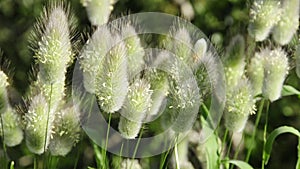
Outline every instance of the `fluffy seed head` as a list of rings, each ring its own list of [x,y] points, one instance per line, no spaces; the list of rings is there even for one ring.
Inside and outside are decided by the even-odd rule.
[[[205,39],[202,38],[198,40],[197,41],[194,46],[193,51],[194,52],[195,52],[192,59],[193,59],[193,69],[197,69],[197,68],[201,62],[201,61],[206,54],[207,50],[207,44],[205,40]]]
[[[283,1],[283,7],[282,14],[279,21],[274,28],[273,33],[273,38],[277,43],[281,45],[285,45],[289,43],[296,32],[298,28],[299,24],[299,0],[287,0]]]
[[[144,118],[146,117],[146,113],[149,109],[152,103],[151,97],[152,93],[152,90],[150,90],[150,85],[146,80],[142,79],[136,79],[133,84],[129,87],[127,96],[124,103],[123,108],[121,111],[121,115],[123,116],[120,120],[119,127],[120,133],[126,138],[135,138],[137,135],[141,127],[141,123]],[[131,127],[134,126],[136,127]]]
[[[262,50],[262,52],[256,52],[254,56],[254,57],[251,58],[250,63],[247,68],[247,74],[250,81],[252,85],[253,89],[254,96],[259,94],[262,93],[262,89],[264,76],[264,64],[265,54]]]
[[[234,88],[239,82],[239,81],[242,77],[243,76],[246,63],[245,62],[245,52],[244,54],[245,48],[245,44],[243,36],[237,35],[232,40],[230,44],[227,48],[226,53],[226,57],[224,62],[225,68],[224,68],[226,80],[226,86],[228,91],[229,91]]]
[[[58,112],[55,119],[52,137],[49,145],[49,149],[52,155],[57,156],[57,155],[62,156],[64,156],[69,153],[74,145],[78,142],[79,138],[80,128],[79,121],[79,117],[74,107],[72,106],[66,108],[59,111]]]
[[[104,24],[108,21],[110,14],[113,9],[114,0],[81,0],[82,5],[86,8],[88,16],[89,19],[92,24],[92,25],[99,26]]]
[[[122,32],[122,38],[125,38],[124,41],[127,50],[128,68],[128,76],[130,80],[142,70],[145,63],[144,58],[145,52],[141,44],[140,39],[137,34],[133,26],[130,25],[125,23],[124,24],[122,27],[121,34]]]
[[[285,79],[288,73],[289,67],[289,65],[287,55],[281,48],[275,48],[274,50],[266,49],[264,49],[263,53],[265,54],[264,71],[263,89],[262,90],[263,96],[271,101],[274,101],[280,98],[283,85]]]
[[[233,92],[227,94],[226,108],[224,116],[225,122],[225,127],[229,130],[234,132],[238,132],[242,131],[245,125],[249,115],[255,113],[255,102],[253,97],[252,90],[250,83],[245,79],[243,79],[235,89]]]
[[[53,111],[49,110],[49,106],[44,96],[40,94],[33,97],[27,113],[24,115],[25,133],[25,138],[27,146],[31,152],[32,152],[36,154],[42,154],[48,147],[52,130],[53,125],[54,117],[55,116]]]
[[[95,93],[95,78],[101,68],[99,68],[103,65],[103,61],[106,55],[109,51],[111,47],[112,40],[111,38],[112,36],[109,30],[106,26],[102,26],[97,28],[97,29],[92,36],[87,42],[79,58],[80,58],[80,67],[83,72],[83,83],[86,90],[91,93]]]
[[[162,105],[168,94],[169,86],[168,78],[166,73],[155,69],[151,69],[146,72],[145,75],[147,79],[150,83],[150,88],[153,92],[151,96],[152,103],[150,108],[147,111],[147,116],[157,115]]]
[[[118,36],[115,36],[115,42],[111,45],[112,47],[104,59],[103,65],[97,75],[96,80],[95,93],[98,99],[100,105],[103,110],[111,113],[116,111],[120,109],[123,104],[124,100],[126,96],[129,84],[128,85],[127,70],[127,63],[126,48],[123,42],[120,41]]]
[[[7,91],[6,87],[8,86],[8,82],[7,79],[8,79],[6,75],[3,71],[0,70],[0,113],[6,112],[4,111],[7,109],[8,103]]]
[[[256,41],[262,41],[266,39],[274,25],[279,21],[281,14],[280,1],[278,0],[254,0],[254,1],[250,10],[250,22],[248,28],[249,34],[253,37],[254,37]]]
[[[4,137],[4,142],[6,145],[10,147],[15,146],[21,143],[23,139],[23,132],[21,127],[21,123],[19,115],[10,107],[8,107],[5,112],[0,114],[0,115],[2,119],[0,122],[0,135]],[[1,123],[2,121],[3,123],[3,124]],[[2,130],[3,128],[3,132]]]
[[[141,165],[139,164],[138,160],[126,159],[124,159],[121,164],[121,169],[129,169],[127,168],[134,169],[142,169]]]

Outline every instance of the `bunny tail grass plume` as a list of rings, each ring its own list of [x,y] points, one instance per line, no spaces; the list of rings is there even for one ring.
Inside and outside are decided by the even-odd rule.
[[[123,109],[121,111],[121,115],[119,125],[119,130],[122,136],[128,139],[132,139],[136,137],[138,134],[140,130],[142,123],[142,122],[146,116],[146,112],[150,107],[152,102],[151,98],[152,92],[152,90],[150,90],[150,85],[146,80],[142,79],[136,79],[130,86],[128,90],[128,93],[124,103]]]
[[[86,90],[91,93],[95,93],[95,78],[97,75],[103,63],[102,63],[107,53],[110,49],[112,40],[111,37],[112,36],[109,30],[106,26],[102,26],[97,28],[97,29],[92,36],[87,42],[79,58],[80,58],[80,65],[81,69],[83,72],[83,83]]]
[[[170,69],[170,97],[172,101],[172,105],[171,106],[174,112],[177,116],[172,126],[172,130],[177,133],[185,132],[191,128],[194,121],[196,117],[198,110],[202,100],[199,93],[199,89],[197,85],[197,81],[195,80],[191,70],[179,61],[175,59],[171,65]]]
[[[88,16],[89,19],[92,25],[99,26],[104,24],[108,22],[110,14],[113,9],[113,4],[116,2],[113,0],[81,0],[82,5],[86,8]]]
[[[299,79],[300,77],[300,46],[299,44],[296,48],[295,56],[296,64],[296,73]]]
[[[226,57],[224,62],[225,68],[224,68],[226,80],[226,86],[228,90],[235,88],[236,84],[237,86],[244,73],[245,65],[246,65],[245,60],[245,43],[244,38],[240,35],[238,35],[234,37],[229,45],[226,50]]]
[[[253,91],[254,96],[255,96],[262,93],[262,89],[264,76],[264,63],[265,59],[264,54],[265,56],[264,52],[256,52],[254,56],[254,57],[251,58],[250,63],[247,68],[247,74],[250,81],[252,85]]]
[[[280,0],[254,0],[254,1],[250,10],[250,22],[248,28],[249,34],[257,41],[262,41],[266,39],[274,25],[279,21],[281,14],[281,4]]]
[[[168,79],[166,73],[156,69],[149,69],[145,74],[146,79],[150,82],[150,88],[153,92],[151,96],[152,103],[150,108],[147,111],[147,116],[150,116],[157,115],[160,110],[161,106],[162,108],[163,103],[166,98],[168,94],[169,86]]]
[[[10,107],[8,107],[5,112],[0,114],[0,115],[2,119],[0,122],[0,135],[4,137],[4,143],[8,146],[10,147],[18,145],[22,142],[23,138],[23,132],[21,126],[20,128],[21,124],[20,116]],[[2,123],[3,121],[3,125]],[[3,132],[2,130],[3,128]]]
[[[193,69],[197,69],[200,64],[202,59],[205,57],[207,50],[207,44],[205,40],[205,39],[202,38],[198,40],[197,41],[194,46],[194,48],[193,48],[195,53],[193,55]]]
[[[9,84],[7,80],[8,78],[6,74],[2,71],[0,69],[0,113],[4,113],[5,112],[7,108],[9,103],[8,102],[7,90],[6,88]]]
[[[57,155],[64,156],[68,154],[71,150],[74,145],[78,142],[80,133],[79,116],[76,110],[73,106],[71,106],[66,108],[59,111],[58,112],[55,119],[54,123],[54,127],[52,137],[49,145],[49,149],[52,155],[57,156]]]
[[[73,19],[67,15],[65,11],[63,5],[59,3],[55,3],[52,5],[48,9],[44,11],[44,17],[41,18],[37,25],[36,24],[37,29],[34,35],[38,43],[37,44],[34,57],[36,58],[39,65],[39,71],[37,75],[37,80],[34,87],[32,88],[37,87],[44,95],[51,108],[55,109],[60,101],[64,96],[64,88],[65,74],[67,70],[67,66],[72,62],[73,56],[71,44],[70,39],[70,34],[68,20]]]
[[[253,97],[252,90],[250,83],[246,79],[242,79],[239,84],[231,93],[227,94],[227,98],[224,117],[225,121],[225,127],[229,130],[235,132],[239,132],[243,130],[249,115],[255,113],[255,101]]]
[[[141,44],[140,39],[137,34],[134,27],[125,22],[126,23],[122,24],[121,32],[122,34],[122,38],[124,38],[124,42],[126,46],[127,50],[128,68],[128,75],[129,79],[132,79],[136,75],[142,70],[145,63],[144,58],[145,52]]]
[[[35,96],[31,99],[31,103],[28,109],[28,112],[24,115],[25,133],[25,138],[27,146],[31,152],[35,153],[36,154],[42,154],[48,147],[50,139],[50,137],[52,133],[53,123],[55,117],[54,111],[50,110],[49,109],[49,105],[44,96],[40,94]]]
[[[281,45],[285,45],[289,43],[296,32],[298,28],[299,24],[299,0],[286,0],[284,1],[283,2],[283,8],[281,17],[278,23],[277,24],[274,28],[273,33],[273,38],[277,43]]]
[[[285,79],[288,73],[289,67],[289,65],[287,55],[284,50],[278,47],[273,50],[267,49],[263,49],[264,57],[265,57],[264,68],[264,76],[262,92],[264,97],[268,99],[272,102],[280,98],[283,85]]]
[[[139,164],[138,160],[132,159],[126,158],[128,159],[124,159],[121,164],[121,168],[119,169],[130,169],[128,168],[133,169],[142,169],[141,165]]]
[[[119,36],[115,35],[114,38],[115,42],[110,46],[112,47],[106,56],[104,60],[103,65],[97,75],[96,80],[95,93],[97,97],[101,108],[108,113],[112,113],[119,110],[122,106],[126,96],[129,85],[127,75],[127,63],[126,48],[123,42],[121,41]]]
[[[174,26],[171,28],[171,32],[170,30],[169,35],[163,42],[164,47],[169,51],[170,51],[175,54],[177,58],[178,58],[185,63],[189,65],[192,65],[193,60],[191,56],[193,47],[191,43],[192,41],[190,34],[187,29],[183,26]]]
[[[21,128],[21,123],[19,115],[11,108],[9,103],[8,101],[7,88],[5,88],[9,85],[8,83],[6,74],[2,71],[0,70],[0,121],[0,136],[3,136],[4,142],[7,146],[15,146],[19,144],[20,144],[23,139],[23,132]]]

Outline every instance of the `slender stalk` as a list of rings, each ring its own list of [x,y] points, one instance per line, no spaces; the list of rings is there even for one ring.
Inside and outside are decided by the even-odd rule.
[[[265,99],[262,99],[260,103],[260,104],[257,116],[255,123],[254,130],[251,138],[250,147],[247,153],[246,157],[245,162],[248,162],[252,152],[254,144],[253,146],[253,144],[256,134],[258,126],[262,113],[262,112],[264,105]]]
[[[174,152],[175,154],[176,168],[176,169],[180,169],[180,166],[178,154],[178,137],[177,135],[176,139],[174,151],[176,152]]]
[[[265,150],[266,142],[267,127],[268,125],[269,107],[270,103],[271,102],[267,101],[266,111],[266,115],[264,127],[263,142],[263,150]],[[262,155],[262,164],[261,169],[264,169],[265,164],[265,160],[266,158],[263,152]]]
[[[102,148],[103,152],[103,156],[105,165],[107,165],[107,160],[106,162],[107,158],[106,160],[106,155],[108,144],[109,134],[110,130],[111,118],[111,113],[109,113],[109,116],[108,123],[106,136],[105,147],[103,150]]]
[[[160,164],[160,169],[163,169],[163,167],[170,152],[171,148],[171,145],[173,144],[170,144],[167,152],[163,154],[165,155],[164,156],[162,162]]]
[[[237,152],[236,150],[233,158],[233,159],[237,159],[238,155],[240,151],[241,147],[242,144],[244,139],[244,135],[243,134],[242,138],[239,143],[237,148]],[[234,166],[232,165],[231,164],[230,169],[233,169]]]
[[[136,159],[135,158],[137,152],[137,148],[138,150],[139,144],[143,133],[143,129],[144,129],[142,126],[140,133],[137,143],[135,147],[132,159]],[[132,162],[130,166],[130,168],[132,168],[133,162]]]
[[[7,153],[6,146],[4,140],[4,128],[2,114],[0,114],[0,118],[1,122],[2,126],[1,124],[2,136],[2,143],[4,154],[4,159],[5,157],[4,163],[5,169],[7,169],[7,162],[8,158],[7,157]]]
[[[138,147],[139,147],[139,142],[140,144],[142,133],[143,135],[143,129],[144,129],[142,126],[140,133],[137,143],[135,147],[132,159],[134,159],[136,155]]]
[[[231,133],[229,145],[227,150],[226,157],[228,157],[230,160],[230,152],[233,142],[232,136],[233,136]]]

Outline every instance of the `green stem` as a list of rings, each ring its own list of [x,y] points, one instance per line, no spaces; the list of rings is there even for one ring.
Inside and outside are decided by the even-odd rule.
[[[106,136],[105,147],[103,150],[104,152],[103,151],[104,157],[103,155],[104,161],[104,163],[107,163],[106,155],[108,144],[109,134],[110,130],[111,118],[112,114],[111,116],[112,113],[109,113],[109,116],[108,123]],[[104,165],[107,166],[107,164]]]
[[[263,150],[265,150],[266,143],[266,139],[267,129],[268,123],[269,107],[270,103],[271,102],[267,101],[266,111],[266,115],[264,127],[263,142]],[[265,163],[266,158],[264,152],[262,155],[262,165],[261,169],[264,169]]]
[[[141,140],[141,138],[143,131],[144,128],[142,126],[140,133],[137,143],[135,147],[132,159],[134,159],[136,155],[139,144]]]
[[[168,150],[164,155],[163,160],[161,160],[162,162],[160,164],[160,169],[163,169],[163,167],[170,152],[171,148],[172,143],[171,145],[170,143]]]
[[[176,139],[174,151],[176,152],[174,152],[175,154],[176,168],[176,169],[180,169],[180,167],[178,155],[178,141],[177,143],[178,139],[178,135],[176,138]]]
[[[8,160],[6,146],[4,140],[4,126],[3,121],[2,114],[0,114],[1,125],[2,135],[2,143],[4,154],[4,165],[5,167],[3,168],[7,169],[7,162]]]
[[[255,123],[254,130],[251,138],[250,145],[249,149],[246,156],[245,162],[248,162],[252,152],[254,144],[253,146],[253,144],[256,134],[258,126],[262,113],[262,112],[264,105],[265,100],[263,98],[260,103],[260,104],[257,116]]]

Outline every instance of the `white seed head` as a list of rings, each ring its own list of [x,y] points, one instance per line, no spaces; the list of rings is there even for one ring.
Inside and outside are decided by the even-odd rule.
[[[121,164],[121,168],[119,169],[129,169],[127,168],[134,169],[142,169],[141,165],[139,164],[138,160],[128,159],[124,159]]]
[[[274,28],[273,33],[273,38],[277,43],[281,45],[285,45],[289,43],[296,32],[298,28],[299,24],[299,0],[287,0],[283,1],[283,7],[282,14],[279,21]]]
[[[229,92],[230,92],[230,90],[235,88],[239,83],[240,80],[244,74],[245,64],[246,66],[245,59],[245,44],[243,36],[237,35],[232,40],[226,51],[226,57],[224,63],[225,67],[224,67],[226,82],[226,87]]]
[[[129,84],[127,74],[127,63],[126,48],[123,42],[121,42],[118,36],[114,36],[115,42],[111,45],[112,47],[104,59],[103,64],[96,77],[95,93],[98,99],[100,106],[104,111],[112,113],[120,109],[122,106],[126,96]]]
[[[264,71],[263,89],[262,90],[263,96],[271,101],[274,101],[280,98],[283,85],[285,79],[288,73],[289,67],[289,65],[287,55],[283,49],[279,48],[275,48],[274,50],[266,49],[264,49],[265,54]]]
[[[129,79],[131,79],[140,72],[145,64],[144,58],[145,52],[141,44],[140,39],[137,34],[133,26],[129,25],[128,23],[124,23],[121,30],[121,34],[123,39],[126,46],[127,51],[128,67],[128,75]]]
[[[49,105],[47,101],[43,95],[40,94],[33,97],[29,106],[28,111],[24,116],[25,132],[25,136],[26,144],[30,151],[36,154],[42,154],[48,147],[50,139],[52,133],[53,123],[55,116],[54,111],[49,110]]]
[[[265,56],[267,51],[263,50],[263,51],[254,53],[256,54],[251,58],[250,63],[247,67],[247,74],[250,81],[252,85],[253,89],[254,96],[262,93],[262,89],[264,76],[264,66]]]
[[[7,108],[9,103],[8,104],[7,88],[6,88],[8,85],[7,76],[4,72],[0,70],[0,113],[4,113],[5,112]]]
[[[112,36],[109,30],[106,26],[102,26],[97,28],[97,29],[92,36],[88,41],[83,49],[83,50],[79,58],[80,58],[80,67],[83,72],[83,83],[86,90],[91,93],[95,93],[95,78],[101,68],[99,68],[103,65],[103,61],[105,57],[109,51],[112,46],[111,47],[112,40]]]
[[[8,107],[5,112],[0,114],[1,118],[2,118],[0,122],[0,135],[4,137],[4,143],[8,146],[10,147],[15,146],[21,143],[23,139],[23,132],[21,126],[20,116],[10,107]],[[3,124],[1,123],[2,121],[3,123]],[[2,130],[3,128],[3,132]]]
[[[239,84],[233,91],[227,94],[224,118],[225,120],[225,127],[229,130],[235,132],[239,132],[243,130],[249,115],[254,114],[256,109],[255,106],[255,101],[253,97],[252,90],[251,86],[247,79],[242,79]]]
[[[279,0],[254,0],[254,1],[250,10],[250,22],[248,28],[249,34],[253,37],[254,37],[256,41],[262,41],[267,38],[271,30],[275,24],[279,21],[281,14],[282,11],[280,7],[281,5]]]
[[[68,154],[71,150],[74,145],[78,142],[80,133],[79,117],[77,112],[76,111],[75,107],[71,106],[66,108],[59,111],[58,112],[55,119],[54,124],[53,132],[51,140],[50,139],[49,149],[52,155],[57,156],[64,156]]]
[[[114,1],[110,0],[81,0],[81,2],[86,9],[87,11],[88,17],[92,25],[99,26],[104,24],[108,22],[110,14],[113,9],[113,7]]]
[[[136,79],[131,85],[128,90],[127,96],[124,103],[123,107],[121,111],[122,118],[120,119],[119,126],[119,130],[122,135],[126,138],[135,138],[137,135],[141,127],[142,122],[146,116],[146,113],[149,109],[152,103],[151,97],[152,93],[152,90],[150,90],[150,85],[146,80],[142,79]]]

